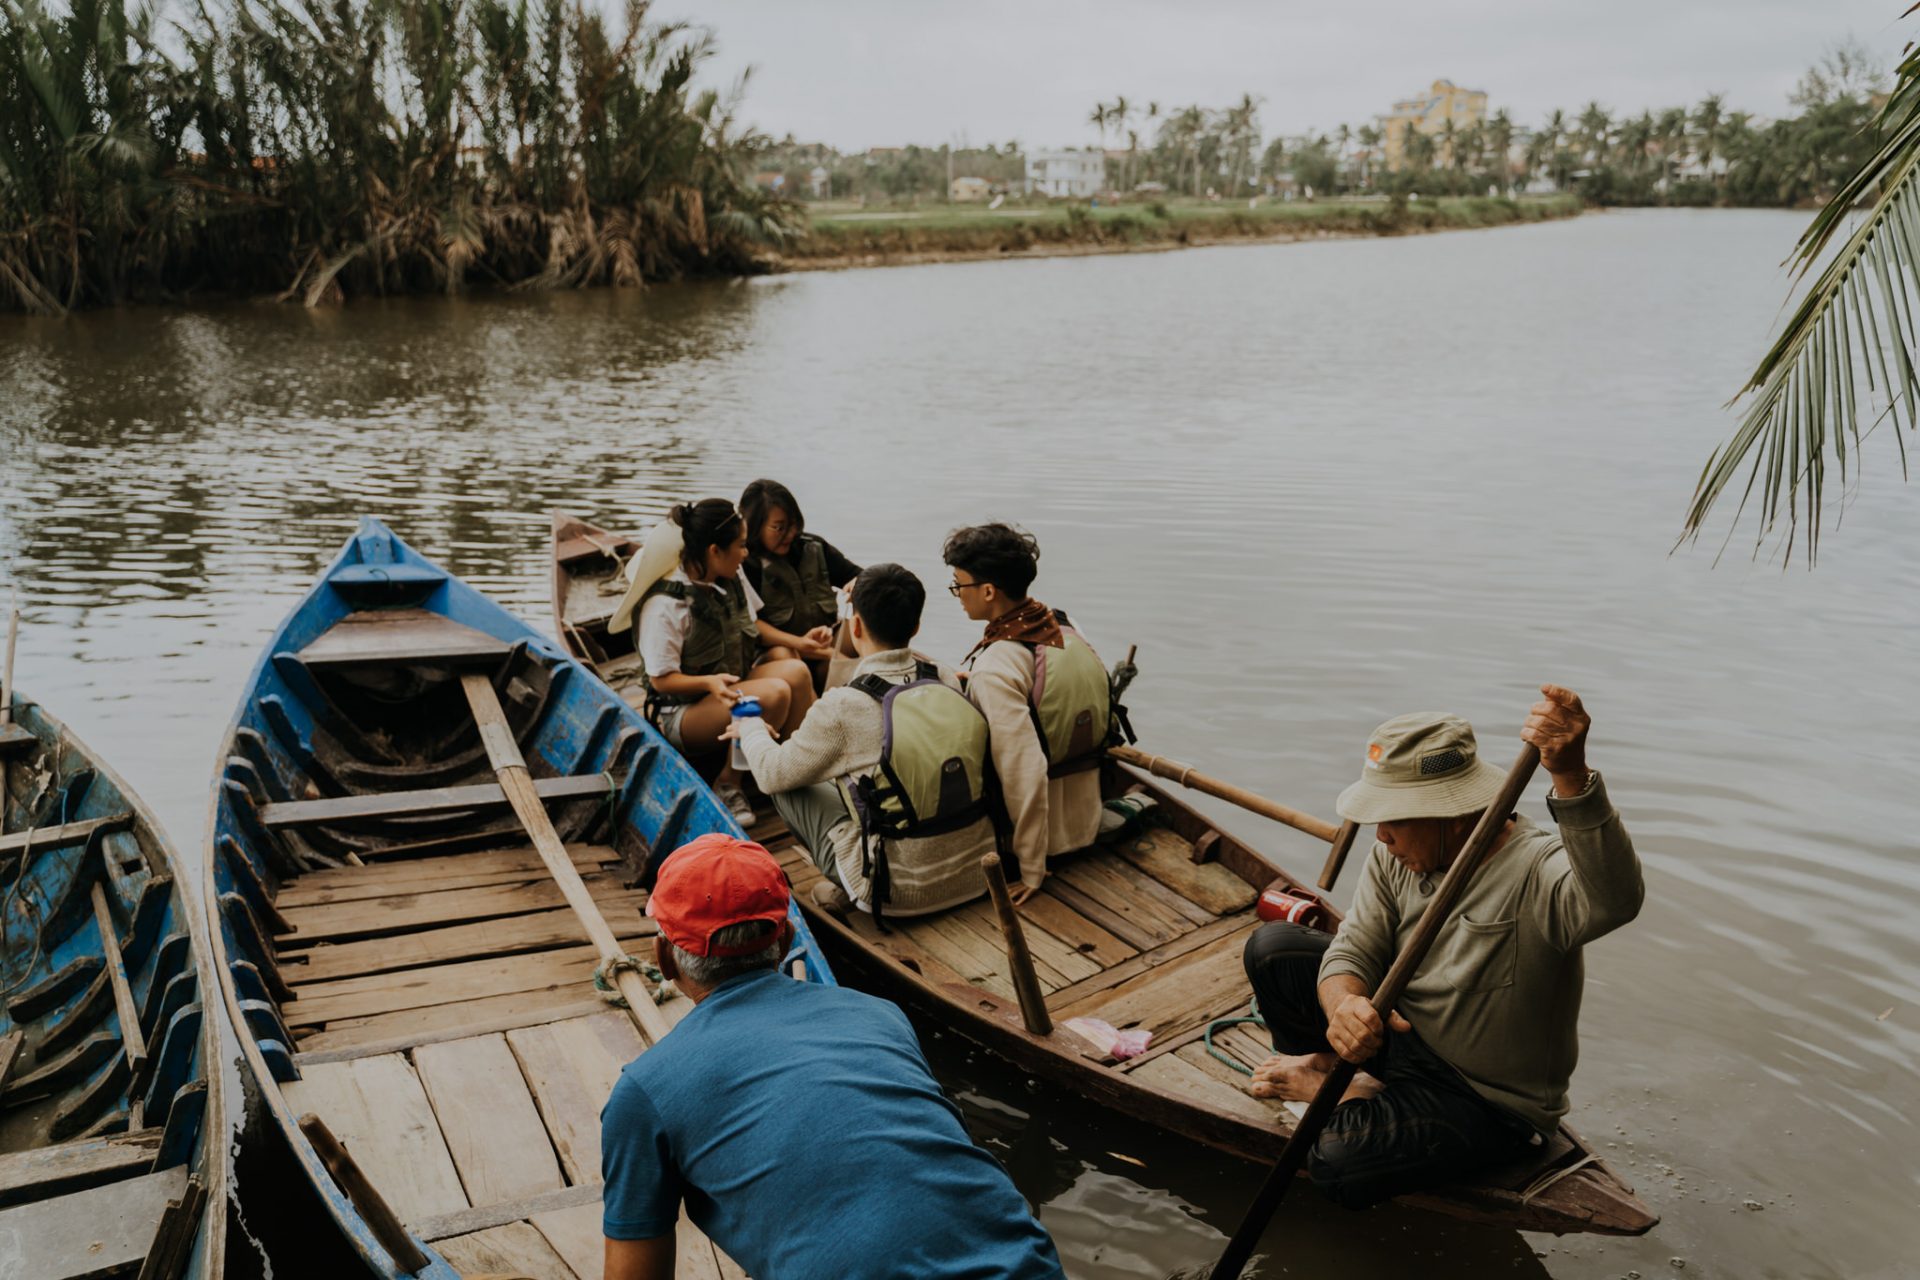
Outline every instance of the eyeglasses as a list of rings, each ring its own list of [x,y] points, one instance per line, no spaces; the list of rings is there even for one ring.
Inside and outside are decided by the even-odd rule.
[[[964,590],[978,588],[990,584],[982,582],[965,583],[951,582],[948,587],[949,594],[958,598]]]

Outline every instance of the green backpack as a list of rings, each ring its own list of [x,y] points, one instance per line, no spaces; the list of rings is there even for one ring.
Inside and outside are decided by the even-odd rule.
[[[880,703],[883,724],[882,749],[876,772],[850,779],[845,792],[851,814],[861,827],[862,873],[871,882],[873,915],[881,923],[882,905],[890,899],[890,879],[884,840],[931,837],[962,829],[992,814],[993,785],[987,721],[969,699],[940,680],[937,665],[917,660],[914,680],[896,685],[870,672],[855,679],[849,685]]]
[[[1028,710],[1048,763],[1048,777],[1056,778],[1097,768],[1108,747],[1133,738],[1125,707],[1119,704],[1108,672],[1097,653],[1061,612],[1054,611],[1064,639],[1062,648],[1029,644],[1036,668]]]

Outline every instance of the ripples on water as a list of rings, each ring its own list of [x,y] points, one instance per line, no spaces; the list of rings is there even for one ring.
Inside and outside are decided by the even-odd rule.
[[[1371,724],[1399,710],[1445,706],[1473,717],[1498,760],[1542,677],[1582,690],[1598,717],[1593,749],[1648,863],[1650,900],[1639,923],[1593,948],[1574,1115],[1666,1218],[1647,1242],[1531,1239],[1392,1212],[1350,1218],[1303,1194],[1283,1214],[1285,1256],[1263,1274],[1612,1276],[1685,1257],[1696,1272],[1738,1276],[1885,1275],[1913,1250],[1920,969],[1910,769],[1919,504],[1899,486],[1893,441],[1869,440],[1875,466],[1816,574],[1670,546],[1693,477],[1731,422],[1718,408],[1760,350],[1784,288],[1776,268],[1801,224],[1789,214],[1619,214],[1493,233],[793,277],[722,286],[467,301],[409,300],[315,313],[264,304],[92,315],[58,323],[0,319],[0,576],[25,594],[20,681],[110,757],[193,851],[214,751],[260,643],[365,511],[387,516],[414,543],[528,617],[546,619],[545,510],[555,505],[638,529],[676,502],[773,474],[797,490],[815,528],[861,560],[900,559],[933,586],[923,643],[953,658],[972,637],[943,594],[938,541],[949,527],[991,516],[1025,522],[1044,545],[1041,598],[1069,608],[1111,655],[1138,642],[1144,673],[1131,700],[1150,745],[1325,814]],[[943,1044],[934,1053],[983,1137],[1007,1158],[1081,1277],[1153,1276],[1208,1255],[1252,1191],[1249,1170],[1138,1132]],[[1221,815],[1303,871],[1319,865],[1314,847]]]

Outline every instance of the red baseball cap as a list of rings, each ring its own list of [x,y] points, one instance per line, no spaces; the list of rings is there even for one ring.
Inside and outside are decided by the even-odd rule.
[[[728,957],[752,954],[772,946],[772,932],[726,948],[713,946],[712,936],[727,926],[756,921],[768,921],[775,931],[788,916],[790,892],[784,873],[770,853],[758,843],[710,832],[677,849],[663,862],[646,907],[646,915],[655,919],[666,938],[683,952],[702,957]]]

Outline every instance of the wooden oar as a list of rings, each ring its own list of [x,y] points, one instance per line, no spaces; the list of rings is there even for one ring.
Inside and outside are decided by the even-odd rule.
[[[605,964],[626,1004],[628,1014],[650,1044],[658,1042],[670,1029],[641,975],[615,963],[627,955],[591,897],[545,810],[488,675],[468,672],[460,679],[488,755],[502,789],[549,872]]]
[[[1187,787],[1217,797],[1332,844],[1340,832],[1336,826],[1314,816],[1267,799],[1247,790],[1197,772],[1191,765],[1144,752],[1128,745],[1116,745],[1107,751],[1111,757]]]
[[[1030,1033],[1043,1037],[1051,1035],[1053,1027],[1022,927],[1011,901],[999,852],[983,855],[981,865],[1007,948],[1010,972],[1024,1023]]]
[[[15,653],[20,617],[16,587],[12,594],[5,647],[4,665],[0,667],[0,728],[12,723],[13,680]],[[8,760],[0,754],[0,834],[4,834],[6,827],[6,801],[8,774]]]
[[[1509,771],[1499,793],[1487,807],[1464,848],[1449,869],[1414,932],[1370,1000],[1384,1024],[1488,853],[1540,762],[1538,748],[1527,743]],[[1315,1095],[1209,1276],[1209,1280],[1238,1280],[1257,1243],[1358,1069],[1354,1064],[1340,1057]]]

